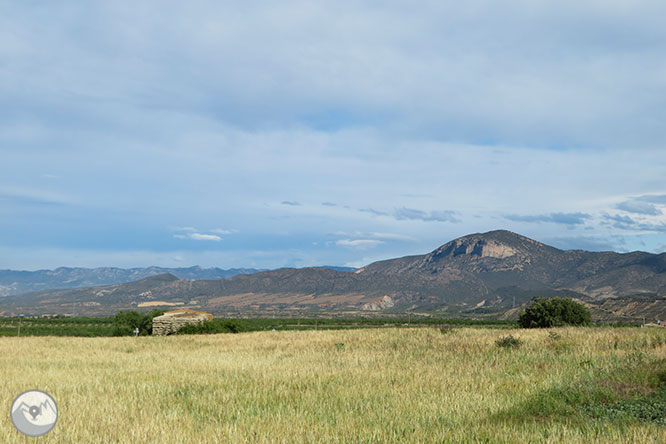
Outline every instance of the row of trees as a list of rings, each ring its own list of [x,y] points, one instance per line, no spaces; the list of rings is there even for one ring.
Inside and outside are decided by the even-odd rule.
[[[569,325],[588,325],[591,321],[590,311],[583,305],[570,299],[557,297],[555,298],[538,298],[519,315],[518,324],[524,328],[545,328]],[[134,311],[121,311],[114,317],[113,326],[113,336],[124,336],[131,335],[138,328],[138,335],[152,335],[152,321],[154,317],[164,314],[165,310],[154,309],[148,312],[142,313]],[[235,333],[248,329],[242,323],[236,320],[228,320],[217,319],[200,324],[183,327],[181,333]]]

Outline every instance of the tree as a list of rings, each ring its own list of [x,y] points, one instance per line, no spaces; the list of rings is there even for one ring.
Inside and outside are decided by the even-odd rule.
[[[157,316],[164,314],[165,310],[154,309],[146,313],[141,313],[134,311],[122,311],[116,314],[114,318],[114,325],[113,336],[124,336],[131,335],[134,329],[138,327],[140,335],[148,335],[152,334],[152,319]]]
[[[589,310],[583,305],[570,299],[557,297],[555,298],[538,298],[520,314],[518,321],[519,325],[524,328],[544,328],[568,325],[586,325],[590,323],[591,317]]]

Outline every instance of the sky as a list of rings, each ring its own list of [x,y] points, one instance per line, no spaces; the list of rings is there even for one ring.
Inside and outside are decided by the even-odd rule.
[[[456,237],[505,228],[561,249],[665,252],[666,237],[666,2],[637,0],[543,1],[281,1],[21,1],[0,1],[0,268],[31,270],[67,266],[277,268],[324,265],[361,266],[376,260],[429,252]]]

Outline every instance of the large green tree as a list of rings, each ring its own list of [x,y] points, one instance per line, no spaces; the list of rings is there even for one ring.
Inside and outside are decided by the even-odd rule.
[[[591,317],[589,310],[583,305],[571,299],[558,297],[554,298],[538,298],[520,314],[518,322],[521,327],[526,328],[544,328],[571,325],[586,325],[590,323]]]
[[[134,311],[120,311],[114,318],[114,328],[113,332],[114,336],[122,336],[131,335],[135,328],[139,328],[139,335],[148,335],[152,334],[152,318],[164,314],[165,310],[154,309],[145,313],[141,313]]]

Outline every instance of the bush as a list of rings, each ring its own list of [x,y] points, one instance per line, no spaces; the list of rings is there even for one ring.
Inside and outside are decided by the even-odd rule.
[[[656,374],[657,380],[657,386],[666,389],[666,369],[665,369],[663,370],[662,370]]]
[[[586,325],[590,323],[591,317],[589,310],[583,305],[567,298],[557,298],[538,298],[520,314],[518,321],[519,325],[524,328],[545,328],[569,325]]]
[[[115,316],[113,322],[114,328],[112,332],[113,336],[124,336],[133,335],[133,331],[137,328],[139,329],[139,335],[152,335],[152,319],[165,313],[165,310],[154,309],[146,313],[141,313],[134,311],[121,311]]]
[[[501,337],[496,340],[496,344],[498,347],[505,348],[517,348],[521,346],[522,345],[522,341],[518,338],[516,338],[511,335],[505,337]]]
[[[224,320],[222,319],[215,319],[207,321],[201,323],[186,325],[178,330],[176,334],[207,334],[230,333],[238,333],[245,330],[245,328],[243,324],[237,320],[233,319]]]

